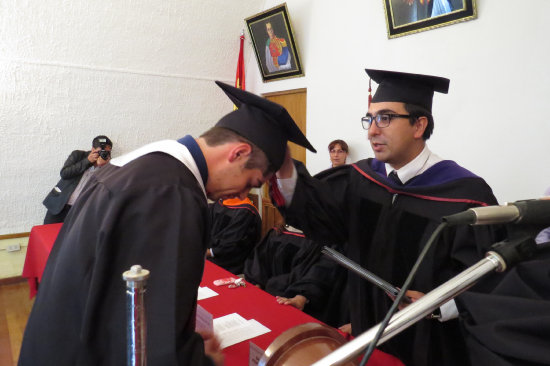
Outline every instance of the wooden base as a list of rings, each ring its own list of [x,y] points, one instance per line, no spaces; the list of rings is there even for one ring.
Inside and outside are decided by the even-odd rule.
[[[293,366],[310,365],[321,359],[347,342],[335,329],[325,325],[316,323],[305,323],[292,328],[284,332],[279,336],[269,345],[259,363],[260,366]],[[356,362],[352,361],[344,365],[348,366],[356,366]]]

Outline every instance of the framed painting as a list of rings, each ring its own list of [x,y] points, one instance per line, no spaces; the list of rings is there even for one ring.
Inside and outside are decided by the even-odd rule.
[[[383,0],[385,8],[388,36],[388,38],[393,38],[436,28],[468,20],[475,19],[477,16],[475,0]]]
[[[297,46],[289,18],[286,3],[284,3],[275,7],[245,19],[261,74],[264,82],[294,77],[304,76]]]

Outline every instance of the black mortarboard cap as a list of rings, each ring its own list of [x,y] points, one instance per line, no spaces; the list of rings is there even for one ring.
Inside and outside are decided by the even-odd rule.
[[[278,104],[244,90],[216,81],[216,83],[226,94],[237,107],[238,109],[226,115],[217,123],[215,127],[223,127],[231,130],[246,138],[260,148],[266,155],[269,161],[277,171],[284,161],[286,151],[287,141],[291,141],[312,151],[316,151],[298,127],[285,108]]]
[[[379,84],[372,100],[373,103],[380,102],[400,102],[412,104],[425,108],[431,113],[434,91],[446,94],[448,92],[450,80],[446,78],[434,76],[381,70],[366,69],[368,76]]]

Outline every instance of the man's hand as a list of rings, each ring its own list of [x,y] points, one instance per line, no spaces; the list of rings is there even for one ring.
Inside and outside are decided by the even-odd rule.
[[[224,366],[224,356],[220,347],[220,343],[217,337],[211,332],[203,331],[198,332],[203,339],[204,343],[205,354],[212,359],[216,366]]]
[[[109,162],[110,158],[110,157],[106,160],[102,159],[104,158],[98,157],[97,162],[96,160],[96,164],[99,168],[100,167],[107,164]]]
[[[405,307],[421,298],[424,294],[424,293],[416,291],[409,290],[404,294],[409,298],[410,302],[407,302],[402,300],[399,305],[398,308],[400,310],[404,309]],[[393,301],[395,300],[395,296],[392,295],[386,292],[386,293],[392,300]]]
[[[416,291],[408,290],[405,294],[411,301],[412,304],[426,294]],[[411,303],[409,303],[402,301],[401,302],[398,307],[399,310],[401,310],[408,306]]]
[[[291,299],[279,296],[276,296],[276,301],[280,304],[293,306],[300,310],[303,310],[305,306],[308,301],[307,298],[301,295],[296,295],[295,297],[291,298]]]
[[[342,325],[338,329],[342,332],[351,335],[352,331],[351,323],[350,323]]]
[[[99,157],[99,151],[102,149],[100,148],[92,148],[92,149],[89,155],[88,156],[88,160],[91,162],[89,163],[95,164],[97,161]]]
[[[277,173],[276,176],[280,179],[286,179],[292,177],[292,173],[294,168],[294,164],[291,155],[289,147],[287,146],[286,150],[285,159],[281,167]]]

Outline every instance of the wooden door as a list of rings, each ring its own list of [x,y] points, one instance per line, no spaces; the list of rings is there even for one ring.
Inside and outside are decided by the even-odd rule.
[[[265,98],[285,107],[302,132],[306,135],[306,107],[307,93],[306,89],[297,89],[288,91],[264,94]],[[271,202],[268,192],[267,185],[262,186],[262,205],[261,209],[262,217],[262,237],[275,225],[282,221],[282,217],[278,210]],[[301,161],[306,164],[306,153],[305,148],[290,142],[289,147],[292,155],[294,159]]]

